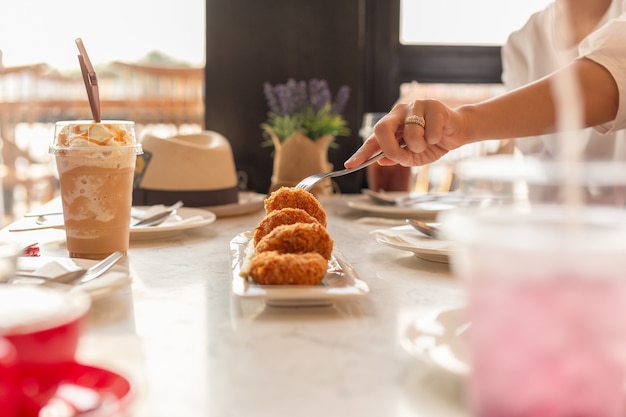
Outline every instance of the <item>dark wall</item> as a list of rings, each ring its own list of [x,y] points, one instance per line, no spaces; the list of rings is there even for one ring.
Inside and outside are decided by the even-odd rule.
[[[268,192],[272,168],[272,148],[261,147],[262,137],[259,125],[266,120],[267,107],[263,93],[263,82],[284,83],[287,79],[306,80],[311,78],[326,79],[334,95],[341,85],[350,85],[352,92],[344,115],[352,132],[351,137],[337,137],[338,147],[329,150],[329,158],[336,168],[343,167],[343,161],[358,147],[361,140],[358,134],[364,107],[363,97],[364,85],[364,41],[360,14],[364,8],[361,0],[207,0],[206,15],[207,36],[206,45],[206,128],[223,134],[231,141],[238,169],[246,171],[249,177],[249,188],[261,192]],[[363,179],[362,172],[341,178],[337,182],[343,192],[356,192],[361,188]]]

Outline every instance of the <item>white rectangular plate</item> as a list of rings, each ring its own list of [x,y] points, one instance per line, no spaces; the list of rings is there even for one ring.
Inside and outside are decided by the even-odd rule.
[[[361,297],[369,294],[369,289],[366,283],[358,278],[356,272],[339,251],[334,248],[332,258],[328,263],[328,271],[321,285],[259,285],[251,277],[241,277],[241,269],[246,260],[246,254],[253,232],[246,232],[238,235],[230,241],[230,251],[232,274],[232,291],[237,297],[264,300],[267,304],[285,306],[301,306],[324,305],[330,304],[336,301]]]

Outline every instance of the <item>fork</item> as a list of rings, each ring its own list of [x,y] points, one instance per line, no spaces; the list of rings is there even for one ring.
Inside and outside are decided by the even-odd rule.
[[[83,276],[71,283],[72,284],[83,284],[97,278],[102,275],[115,265],[118,261],[124,254],[118,251],[114,252],[101,261],[88,268]]]
[[[8,282],[12,283],[19,284],[22,278],[40,278],[46,280],[38,284],[44,286],[59,284],[59,283],[68,285],[81,284],[88,282],[100,276],[106,272],[117,263],[118,260],[123,256],[123,252],[113,252],[111,255],[87,269],[79,269],[67,272],[52,278],[45,277],[30,273],[20,272],[17,273],[17,277]]]
[[[385,155],[382,151],[363,163],[355,167],[351,168],[324,173],[315,174],[305,178],[298,183],[295,187],[297,189],[302,189],[306,191],[310,191],[318,182],[326,178],[336,177],[346,175],[354,172],[364,168],[376,162],[385,157]],[[401,144],[401,147],[405,147],[405,144]]]

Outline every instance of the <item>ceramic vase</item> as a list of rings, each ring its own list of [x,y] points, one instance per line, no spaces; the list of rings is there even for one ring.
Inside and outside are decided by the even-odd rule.
[[[274,151],[273,171],[270,188],[271,192],[283,186],[293,187],[302,179],[314,174],[330,172],[334,167],[328,160],[328,149],[335,137],[331,135],[326,135],[316,140],[312,140],[299,131],[295,131],[286,139],[281,141],[272,130],[266,129],[274,144]],[[317,197],[334,193],[331,179],[323,179],[310,191]]]

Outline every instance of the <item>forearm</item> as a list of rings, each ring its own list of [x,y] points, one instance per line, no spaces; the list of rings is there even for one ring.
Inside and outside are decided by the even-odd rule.
[[[504,139],[539,135],[556,131],[556,101],[553,95],[553,88],[559,77],[564,77],[564,71],[573,70],[580,84],[584,119],[584,127],[598,125],[613,120],[617,113],[619,97],[617,86],[611,74],[602,66],[585,58],[573,62],[570,66],[538,81],[487,101],[472,105],[463,106],[458,109],[463,115],[468,124],[469,142],[487,139]]]

